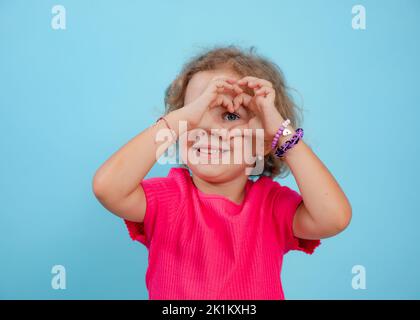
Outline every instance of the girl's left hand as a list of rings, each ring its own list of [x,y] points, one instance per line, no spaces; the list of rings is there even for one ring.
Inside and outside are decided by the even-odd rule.
[[[237,81],[238,86],[247,87],[253,90],[254,95],[252,96],[245,93],[242,93],[235,97],[234,102],[234,109],[236,110],[242,105],[246,107],[256,115],[259,119],[252,118],[249,124],[251,128],[261,126],[260,121],[265,131],[265,138],[271,141],[284,119],[280,114],[275,105],[275,91],[270,81],[250,76],[247,76]]]

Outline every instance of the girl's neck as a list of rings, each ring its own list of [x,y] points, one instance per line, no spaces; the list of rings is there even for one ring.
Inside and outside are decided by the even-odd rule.
[[[245,195],[245,188],[248,180],[247,176],[239,176],[232,180],[224,182],[218,183],[214,183],[206,181],[192,174],[192,179],[196,187],[202,192],[206,194],[214,194],[221,195],[238,204],[242,203]]]

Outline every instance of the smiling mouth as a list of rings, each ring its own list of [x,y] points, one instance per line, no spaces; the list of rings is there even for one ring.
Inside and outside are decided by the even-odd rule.
[[[229,150],[227,149],[216,148],[199,146],[192,146],[193,150],[199,155],[212,157],[213,156],[217,156],[222,155],[229,152]]]

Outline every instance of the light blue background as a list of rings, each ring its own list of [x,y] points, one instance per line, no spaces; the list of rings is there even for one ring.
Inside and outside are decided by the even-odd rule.
[[[162,110],[164,90],[190,56],[205,46],[235,44],[247,47],[255,44],[259,52],[276,61],[283,70],[290,85],[303,96],[305,137],[307,142],[335,176],[353,204],[353,220],[348,229],[337,237],[326,239],[313,256],[295,252],[288,254],[284,262],[283,283],[287,299],[387,299],[420,298],[420,263],[418,233],[420,227],[419,194],[419,148],[418,139],[420,51],[420,2],[416,0],[372,1],[301,0],[285,1],[75,1],[32,1],[0,0],[0,298],[34,299],[146,299],[145,274],[147,263],[147,249],[129,239],[122,221],[105,210],[93,196],[91,189],[92,176],[101,163],[129,139],[154,122]],[[67,10],[67,31],[51,29],[51,7],[61,3]],[[367,31],[356,31],[351,28],[352,7],[362,3],[367,9]],[[67,273],[67,290],[51,289],[51,267],[57,264],[65,265]],[[365,266],[367,273],[367,290],[354,290],[351,285],[352,267],[359,264]],[[155,166],[150,175],[165,175],[168,169]],[[290,175],[283,183],[296,189],[294,178]]]

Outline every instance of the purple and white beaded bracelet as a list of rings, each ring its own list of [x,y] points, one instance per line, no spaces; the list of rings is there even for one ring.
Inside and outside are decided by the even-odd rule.
[[[280,158],[283,157],[286,152],[299,142],[299,141],[303,136],[304,132],[302,128],[298,128],[293,136],[290,140],[288,140],[275,150],[275,155]]]
[[[277,146],[279,139],[285,129],[290,123],[291,121],[288,119],[282,123],[280,127],[276,133],[274,137],[271,146],[273,151],[274,150],[275,150]]]

